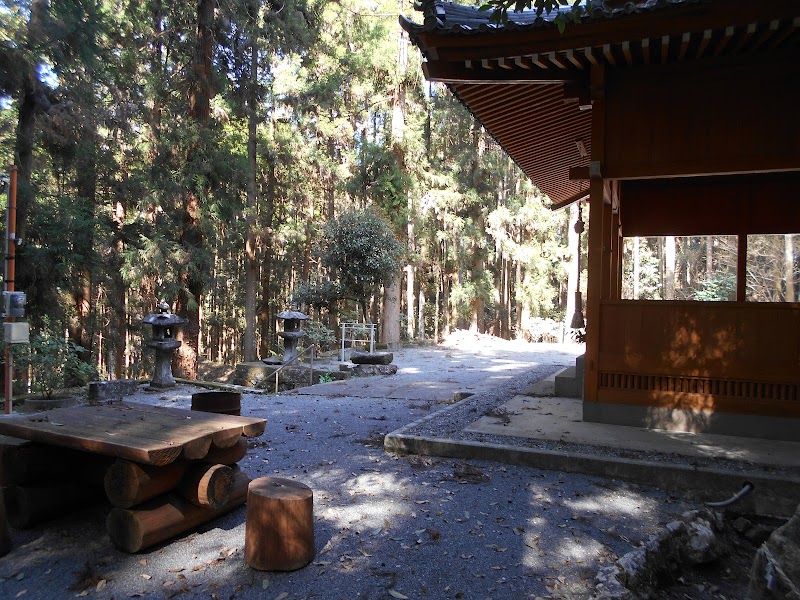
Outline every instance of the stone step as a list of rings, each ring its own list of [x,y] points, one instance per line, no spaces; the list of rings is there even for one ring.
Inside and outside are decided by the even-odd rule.
[[[576,371],[576,367],[568,367],[555,377],[555,397],[573,398],[577,398],[581,397]]]

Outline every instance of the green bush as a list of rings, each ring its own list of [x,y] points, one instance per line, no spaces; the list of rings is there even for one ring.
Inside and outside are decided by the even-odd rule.
[[[336,335],[334,331],[326,326],[322,323],[317,321],[307,321],[303,327],[307,340],[306,344],[308,345],[308,341],[316,345],[323,350],[327,350],[336,345]]]
[[[13,349],[15,364],[22,366],[29,365],[31,373],[31,390],[45,399],[51,398],[55,392],[73,384],[84,385],[98,376],[95,368],[81,360],[78,355],[84,348],[45,328],[33,336],[29,345],[15,345]]]

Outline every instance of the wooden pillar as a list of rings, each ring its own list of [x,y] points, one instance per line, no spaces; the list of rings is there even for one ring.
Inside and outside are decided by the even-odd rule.
[[[606,209],[604,183],[601,175],[605,148],[605,67],[601,65],[594,65],[591,72],[592,121],[592,142],[590,176],[587,287],[586,315],[587,323],[587,333],[584,380],[584,401],[596,402],[598,395],[599,374],[598,367],[601,300],[608,291],[610,284],[609,261],[610,249],[604,253],[604,246],[607,246],[605,230]],[[593,167],[599,167],[601,171],[599,176]],[[610,216],[610,204],[607,215]]]
[[[611,234],[612,251],[611,254],[611,299],[617,300],[621,299],[622,281],[623,241],[621,230],[621,221],[619,197],[620,186],[618,179],[611,181],[611,203],[612,211]]]

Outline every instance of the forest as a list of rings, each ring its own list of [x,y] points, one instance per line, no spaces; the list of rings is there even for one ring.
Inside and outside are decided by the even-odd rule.
[[[240,0],[183,2],[94,0],[22,0],[0,3],[0,158],[18,169],[16,289],[26,292],[33,350],[55,342],[73,348],[85,377],[121,378],[142,376],[149,358],[140,321],[164,299],[188,323],[178,334],[183,343],[175,363],[176,375],[195,377],[199,360],[235,364],[278,352],[278,313],[293,305],[310,314],[314,339],[329,344],[343,321],[378,323],[382,340],[439,339],[455,328],[469,328],[507,338],[556,341],[568,339],[577,279],[585,289],[585,256],[578,262],[577,206],[554,213],[549,202],[445,87],[424,81],[419,53],[399,29],[398,14],[421,20],[410,1]],[[730,272],[724,240],[662,240],[626,240],[625,297],[728,299]],[[766,300],[795,301],[799,243],[783,237],[759,244]]]

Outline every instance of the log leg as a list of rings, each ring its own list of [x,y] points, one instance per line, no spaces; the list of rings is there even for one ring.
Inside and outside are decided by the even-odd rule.
[[[177,488],[183,497],[193,504],[202,507],[216,509],[222,506],[228,501],[233,485],[234,470],[226,465],[211,465],[200,463],[191,466]]]
[[[292,480],[268,477],[262,477],[251,482],[248,489],[245,537],[245,560],[250,567],[261,570],[289,571],[298,569],[308,564],[315,555],[315,547],[313,517],[313,492],[308,486]]]
[[[50,520],[91,505],[101,499],[102,492],[85,485],[76,483],[57,483],[46,486],[9,486],[4,489],[4,503],[8,521],[15,529],[24,529],[45,521]]]
[[[108,468],[105,474],[104,485],[107,496],[113,506],[123,508],[129,508],[156,497],[175,488],[180,482],[186,471],[187,465],[182,461],[176,461],[164,466],[144,465],[125,460],[119,459]]]
[[[249,479],[243,471],[237,469],[234,476],[233,488],[226,504],[216,509],[197,507],[176,494],[167,494],[132,509],[113,508],[106,520],[107,531],[112,542],[117,548],[130,553],[134,553],[192,529],[227,513],[243,504],[246,499]]]
[[[202,460],[207,463],[212,464],[232,465],[237,463],[245,457],[247,450],[247,438],[241,436],[238,442],[232,446],[225,448],[220,448],[212,444],[207,454]]]
[[[0,557],[4,556],[9,553],[12,547],[4,500],[3,497],[4,492],[2,488],[0,488]]]

